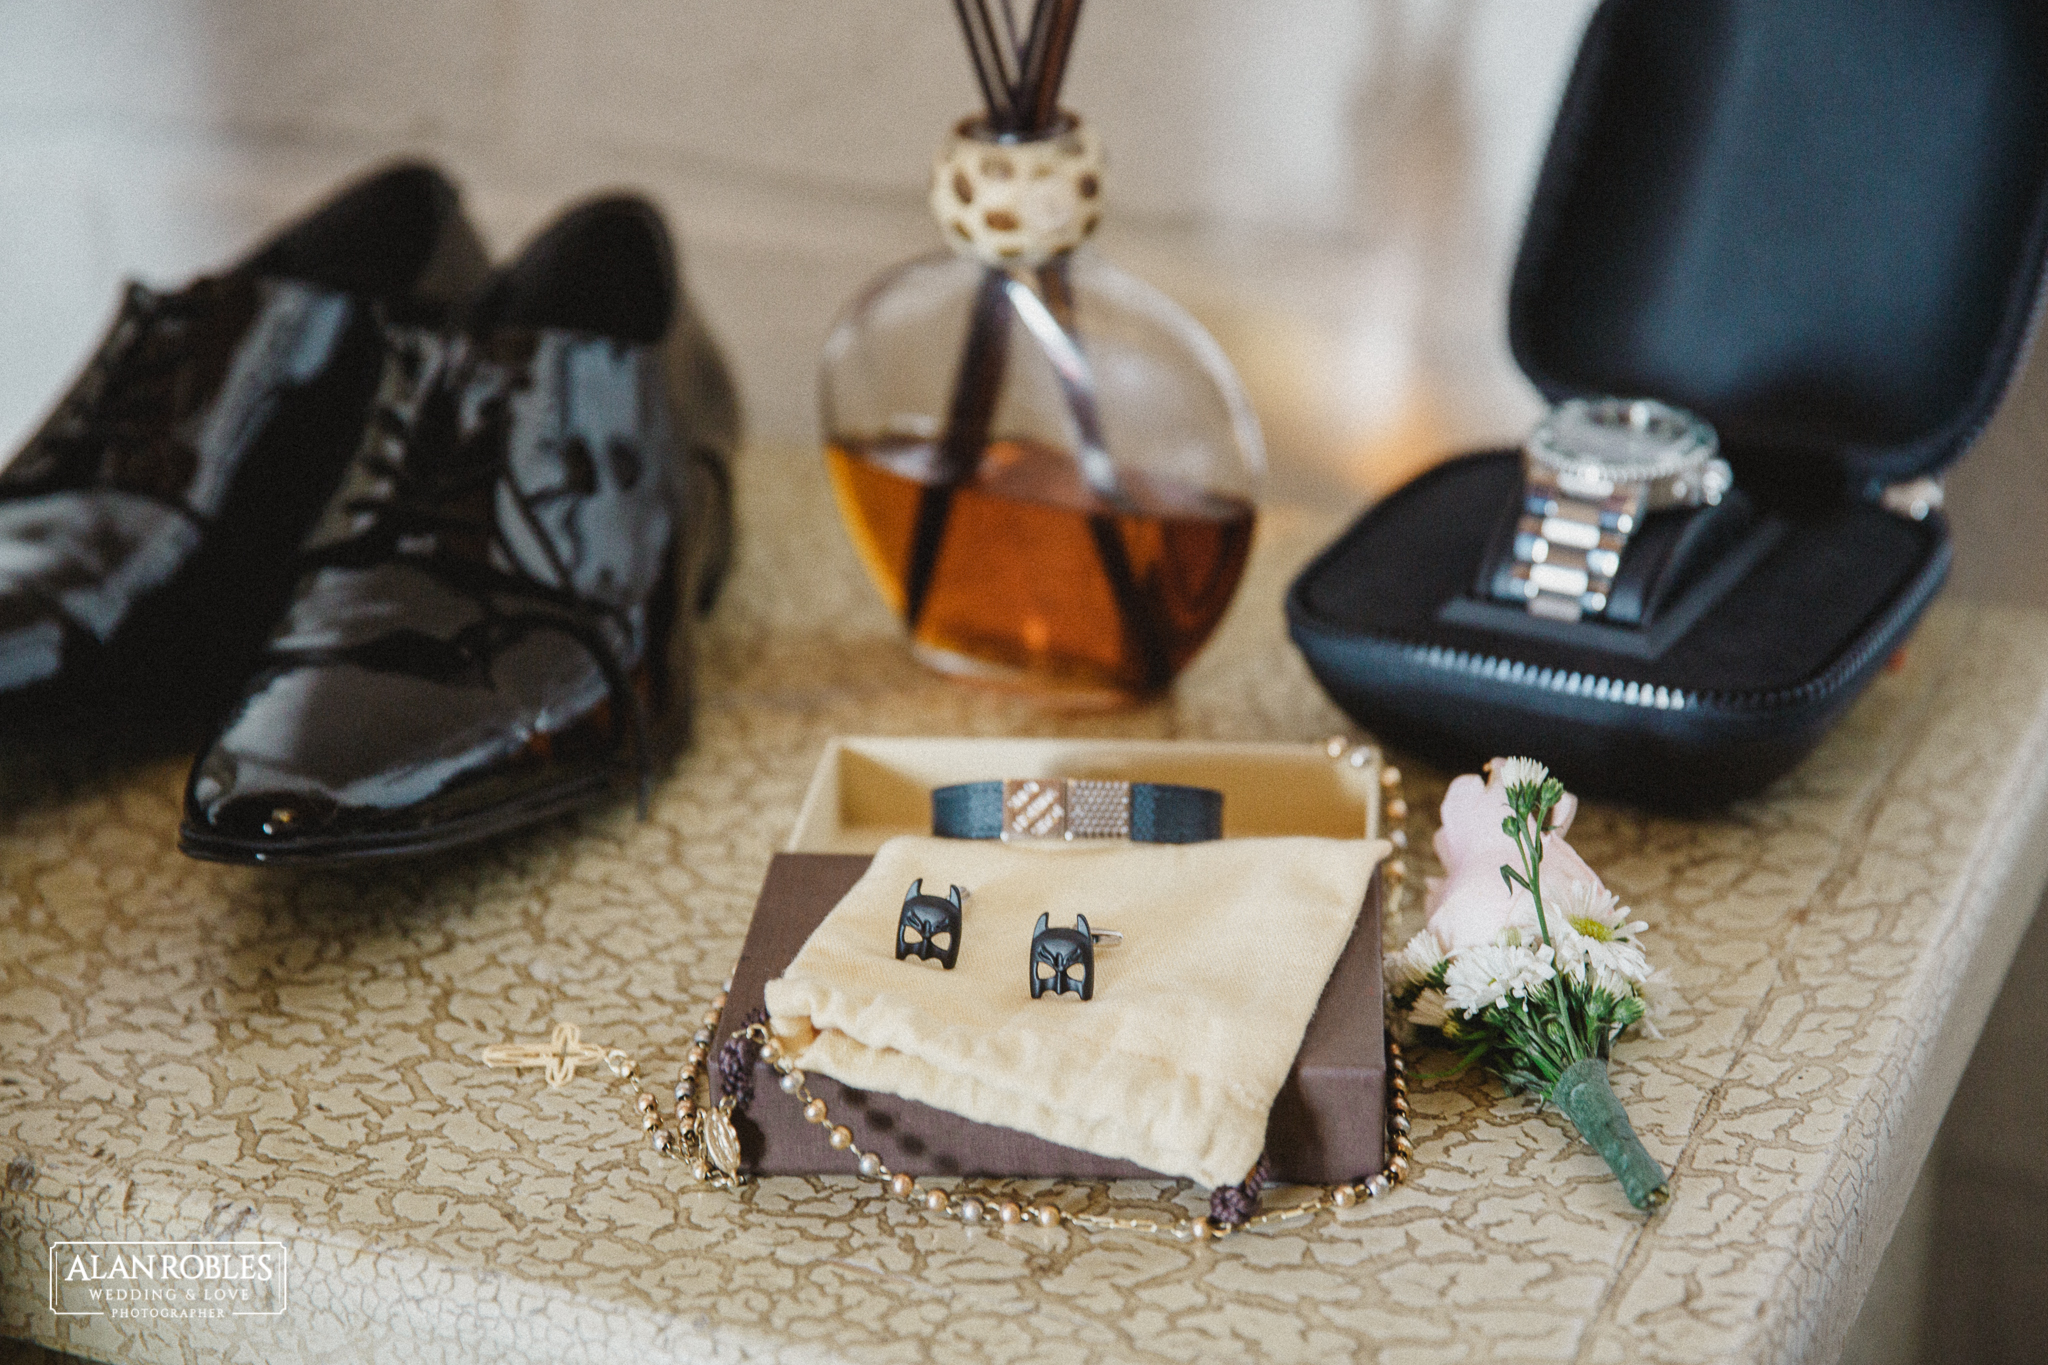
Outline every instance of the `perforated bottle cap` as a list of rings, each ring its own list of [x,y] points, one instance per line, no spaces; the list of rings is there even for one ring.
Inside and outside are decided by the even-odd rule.
[[[1103,182],[1103,160],[1099,139],[1078,118],[1068,115],[1056,132],[1040,140],[1005,142],[987,137],[979,118],[964,119],[935,157],[929,202],[953,250],[998,267],[1035,267],[1081,243],[1099,223]]]

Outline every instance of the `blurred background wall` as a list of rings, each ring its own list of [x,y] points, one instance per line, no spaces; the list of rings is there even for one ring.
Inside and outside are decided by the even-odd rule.
[[[815,356],[836,310],[870,274],[938,242],[921,202],[931,148],[976,98],[949,8],[938,0],[0,0],[0,452],[10,451],[64,384],[104,325],[124,276],[171,283],[235,257],[265,228],[367,164],[400,153],[433,156],[459,177],[493,246],[507,252],[569,198],[605,187],[637,186],[662,203],[682,239],[695,295],[736,359],[756,440],[812,441]],[[1268,435],[1274,495],[1356,506],[1458,448],[1516,437],[1538,407],[1505,351],[1504,298],[1521,216],[1588,0],[1094,0],[1082,24],[1067,100],[1100,126],[1113,160],[1102,249],[1180,299],[1208,323],[1243,372]],[[2048,931],[2030,934],[1846,1357],[1868,1362],[2040,1360],[2048,1331],[2048,1144]],[[2048,607],[2048,380],[2035,365],[1950,487],[1960,555],[1953,592]]]
[[[617,184],[644,188],[666,208],[686,245],[693,287],[737,359],[757,437],[808,442],[814,429],[814,356],[837,308],[874,271],[939,244],[922,201],[931,150],[976,97],[950,8],[929,0],[0,0],[0,439],[14,445],[99,330],[124,274],[171,281],[232,257],[263,228],[366,163],[403,151],[435,156],[463,180],[493,245],[507,251],[569,197]],[[1274,448],[1277,488],[1386,488],[1444,446],[1514,433],[1535,409],[1501,342],[1504,281],[1530,180],[1589,0],[1098,0],[1084,18],[1067,101],[1100,125],[1113,160],[1103,249],[1181,299],[1209,323],[1245,372]]]

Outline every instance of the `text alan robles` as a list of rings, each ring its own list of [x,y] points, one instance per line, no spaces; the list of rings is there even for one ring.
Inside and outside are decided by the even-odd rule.
[[[235,1242],[59,1242],[50,1247],[50,1308],[57,1315],[103,1315],[116,1318],[204,1318],[279,1314],[285,1309],[287,1256],[282,1242],[239,1241]]]

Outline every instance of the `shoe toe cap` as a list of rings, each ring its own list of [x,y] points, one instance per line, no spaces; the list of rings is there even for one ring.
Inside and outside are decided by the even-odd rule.
[[[196,823],[213,836],[248,843],[288,844],[293,841],[317,837],[330,829],[341,807],[330,796],[315,790],[279,785],[260,790],[230,790],[207,778],[194,786]]]
[[[506,688],[457,683],[345,664],[292,669],[255,689],[195,767],[187,789],[185,822],[188,844],[218,842],[247,857],[309,856],[321,849],[375,853],[440,842],[440,832],[536,801],[569,782],[607,779],[616,768],[602,678],[560,679],[541,701]]]

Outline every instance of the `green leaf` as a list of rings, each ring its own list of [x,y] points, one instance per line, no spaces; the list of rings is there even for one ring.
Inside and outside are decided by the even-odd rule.
[[[1489,1049],[1485,1044],[1474,1048],[1464,1054],[1455,1066],[1446,1071],[1423,1073],[1418,1073],[1418,1079],[1432,1082],[1451,1079],[1463,1074],[1481,1061]]]

